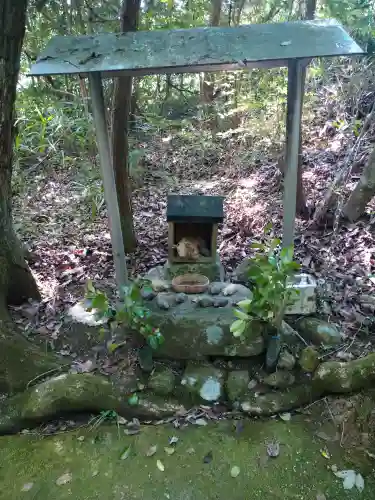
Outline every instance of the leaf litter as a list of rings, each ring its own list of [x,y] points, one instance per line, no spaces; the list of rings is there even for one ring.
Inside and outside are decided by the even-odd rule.
[[[363,491],[365,486],[363,476],[359,473],[357,473],[353,470],[339,470],[334,472],[335,476],[343,480],[343,486],[344,490],[350,490],[354,488],[354,486],[361,492]]]
[[[114,270],[105,203],[101,203],[93,220],[91,217],[92,199],[88,205],[82,198],[83,186],[88,189],[100,187],[98,180],[99,168],[93,155],[90,159],[89,173],[84,177],[79,162],[66,169],[54,169],[47,161],[42,163],[35,177],[32,168],[23,173],[25,180],[23,192],[14,197],[14,214],[15,226],[28,250],[29,263],[41,289],[43,300],[36,308],[34,304],[13,308],[12,313],[15,321],[34,334],[33,341],[48,344],[54,349],[60,344],[66,344],[60,351],[80,357],[60,320],[69,306],[81,299],[83,286],[89,276],[94,276],[98,286],[114,290]],[[132,196],[135,226],[138,242],[137,250],[129,255],[128,267],[131,275],[143,274],[150,268],[165,262],[167,255],[166,199],[172,183],[175,193],[225,195],[225,221],[219,233],[219,249],[220,257],[229,275],[243,258],[251,255],[249,242],[261,240],[265,220],[272,220],[275,234],[280,235],[282,224],[282,183],[274,150],[264,140],[259,143],[262,153],[262,162],[250,162],[242,141],[218,144],[213,152],[215,157],[210,169],[202,169],[201,152],[192,144],[177,148],[175,140],[163,143],[151,138],[145,147],[145,143],[139,144],[145,151],[145,164],[141,185],[135,185]],[[334,232],[329,224],[314,227],[309,220],[296,219],[295,257],[302,263],[303,271],[313,273],[318,280],[319,308],[335,322],[339,324],[346,338],[351,339],[357,330],[371,328],[375,302],[372,297],[374,291],[375,253],[373,202],[368,208],[369,217],[354,223],[344,223]],[[326,122],[318,120],[309,129],[309,134],[305,137],[303,178],[311,206],[316,206],[322,198],[325,188],[343,161],[351,142],[351,132],[332,131],[342,139],[339,150],[331,151],[325,135]],[[371,347],[356,338],[347,355],[357,357]],[[359,155],[362,167],[369,153],[371,144],[364,143]],[[152,213],[153,225],[148,224]],[[163,165],[162,176],[158,165]],[[238,158],[234,166],[233,157]]]
[[[77,177],[81,175],[81,165],[66,169],[54,169],[45,161],[37,177],[31,172],[25,171],[25,189],[21,196],[14,196],[14,220],[23,241],[29,250],[29,263],[44,298],[38,307],[32,304],[11,309],[13,318],[27,333],[32,333],[32,341],[74,358],[75,364],[85,369],[87,360],[82,358],[61,321],[68,308],[82,298],[82,289],[88,277],[94,276],[99,287],[114,290],[114,270],[105,203],[101,205],[94,219],[90,219],[91,204],[82,203],[82,183],[77,185]],[[173,181],[175,193],[225,195],[225,221],[219,232],[219,255],[229,275],[243,258],[251,256],[250,243],[261,240],[265,220],[272,220],[275,234],[280,236],[282,225],[282,183],[274,152],[262,143],[262,161],[241,161],[241,141],[224,144],[207,169],[201,167],[203,159],[195,147],[176,148],[175,144],[150,140],[142,186],[135,186],[132,197],[136,232],[139,244],[135,252],[129,255],[128,265],[131,276],[142,274],[155,265],[164,264],[167,254],[166,198]],[[348,341],[340,351],[329,355],[334,359],[354,359],[373,349],[373,335],[364,340],[356,331],[368,336],[373,327],[372,317],[375,310],[374,289],[375,258],[374,201],[368,207],[366,217],[353,224],[345,222],[334,232],[329,220],[324,226],[314,227],[308,219],[296,218],[295,252],[297,260],[302,263],[302,271],[314,274],[318,281],[318,310],[340,326],[344,339]],[[315,207],[321,199],[327,185],[345,156],[350,143],[342,138],[342,147],[337,151],[330,151],[324,136],[325,124],[317,123],[309,131],[303,154],[304,165],[303,176],[310,203]],[[122,371],[117,363],[108,362],[108,356],[101,351],[94,369],[110,375]],[[370,147],[366,145],[361,152],[362,166],[368,156]],[[93,155],[90,159],[94,170],[100,170]],[[124,433],[130,435],[138,433],[140,429],[128,429]],[[93,187],[90,178],[84,178],[85,187]],[[177,429],[181,424],[181,418],[173,421]],[[162,163],[164,178],[157,170]],[[150,213],[153,217],[153,225],[149,225]],[[213,408],[208,418],[215,418]],[[233,165],[234,155],[239,160]],[[134,356],[129,362],[134,365]]]

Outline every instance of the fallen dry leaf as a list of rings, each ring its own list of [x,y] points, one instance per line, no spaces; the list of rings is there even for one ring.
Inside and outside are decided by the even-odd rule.
[[[132,447],[131,445],[127,447],[121,455],[120,458],[122,460],[126,460],[131,455]]]
[[[162,472],[164,472],[165,468],[163,464],[160,460],[157,460],[156,464],[158,469]]]
[[[240,473],[240,468],[237,466],[233,466],[231,469],[230,474],[232,478],[237,478]]]
[[[275,458],[279,456],[280,452],[280,446],[278,442],[269,442],[266,447],[267,455],[270,457]]]
[[[279,415],[280,419],[282,419],[284,421],[290,421],[291,419],[291,413],[284,413]]]
[[[148,457],[152,457],[157,451],[157,445],[154,445],[152,446],[147,450],[146,455]]]
[[[22,488],[21,491],[23,492],[30,491],[33,487],[34,483],[32,482],[28,482],[30,483],[25,483]]]
[[[65,473],[56,480],[56,485],[64,485],[70,482],[71,482],[72,478],[72,474],[70,473]]]
[[[175,452],[176,448],[174,447],[164,447],[164,451],[169,455],[171,455]]]

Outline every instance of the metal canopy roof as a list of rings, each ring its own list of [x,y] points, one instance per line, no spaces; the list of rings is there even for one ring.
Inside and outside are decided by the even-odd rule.
[[[363,54],[362,50],[348,34],[341,25],[334,20],[313,20],[270,24],[244,25],[237,27],[214,27],[174,30],[142,31],[123,34],[109,33],[81,36],[57,36],[50,40],[47,46],[31,69],[30,74],[34,76],[78,73],[84,75],[93,72],[100,72],[109,77],[124,74],[136,75],[242,69],[256,67],[266,67],[285,66],[289,59],[300,59],[318,57]]]

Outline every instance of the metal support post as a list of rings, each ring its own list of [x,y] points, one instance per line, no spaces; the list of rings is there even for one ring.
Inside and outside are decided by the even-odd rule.
[[[88,74],[94,121],[101,167],[105,198],[108,214],[116,279],[117,285],[119,289],[120,297],[122,293],[120,288],[128,283],[128,275],[122,233],[121,222],[116,190],[115,178],[113,170],[113,164],[106,115],[103,92],[101,76],[99,72]]]
[[[303,69],[305,65],[305,61],[301,60],[290,60],[288,66],[288,84],[287,107],[286,130],[285,168],[284,181],[283,230],[283,248],[294,244],[294,235],[296,208],[297,178],[299,155],[299,147],[301,124],[303,93]]]

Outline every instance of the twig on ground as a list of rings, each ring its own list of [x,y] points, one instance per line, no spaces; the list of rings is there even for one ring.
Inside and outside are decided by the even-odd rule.
[[[305,410],[307,410],[314,405],[321,402],[325,399],[326,399],[325,397],[320,399],[319,399],[315,401],[314,401],[308,405],[303,407],[302,409]]]
[[[361,329],[362,327],[362,323],[361,323],[359,328],[356,330],[350,343],[344,350],[345,353],[353,344],[356,338],[358,333]]]
[[[35,382],[40,379],[45,377],[45,376],[55,372],[60,371],[65,367],[67,366],[71,366],[71,363],[67,363],[65,364],[55,368],[53,368],[45,372],[38,375],[29,381],[26,386],[26,389],[28,389],[33,382]]]
[[[320,361],[321,360],[338,352],[342,350],[346,351],[350,346],[351,344],[350,345],[348,344],[346,348],[347,349],[343,349],[343,346],[341,346],[333,351],[330,351],[320,356],[319,357]]]
[[[330,406],[329,406],[327,398],[325,396],[324,401],[326,405],[331,418],[334,425],[335,426],[337,425],[334,417],[331,410]]]
[[[345,423],[343,420],[342,425],[342,429],[340,441],[340,447],[344,446],[343,445],[344,437],[344,429]]]

